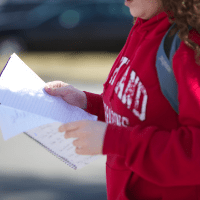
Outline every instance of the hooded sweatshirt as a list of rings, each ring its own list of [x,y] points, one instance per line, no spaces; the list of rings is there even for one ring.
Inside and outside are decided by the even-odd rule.
[[[108,200],[195,200],[200,199],[200,68],[195,61],[195,52],[182,42],[179,48],[176,52],[173,58],[173,68],[178,87],[179,114],[176,113],[162,93],[160,87],[155,64],[157,51],[163,37],[171,25],[165,12],[163,12],[147,20],[137,19],[136,23],[132,28],[128,37],[125,45],[116,60],[104,85],[104,92],[100,95],[85,92],[87,97],[87,111],[98,116],[98,120],[104,121],[108,124],[104,139],[103,150],[103,154],[107,156],[106,171]],[[189,38],[200,44],[200,36],[194,29],[190,31]]]

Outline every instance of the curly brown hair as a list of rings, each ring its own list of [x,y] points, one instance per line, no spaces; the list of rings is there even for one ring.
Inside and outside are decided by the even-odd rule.
[[[163,3],[162,4],[164,10],[168,16],[169,20],[169,22],[173,24],[174,23],[177,25],[171,30],[170,35],[171,36],[178,32],[179,30],[178,34],[180,38],[187,46],[195,51],[195,59],[197,64],[200,65],[200,47],[199,45],[188,38],[189,34],[189,26],[193,27],[200,35],[200,0],[159,0]],[[135,22],[137,18],[134,18],[134,24]]]

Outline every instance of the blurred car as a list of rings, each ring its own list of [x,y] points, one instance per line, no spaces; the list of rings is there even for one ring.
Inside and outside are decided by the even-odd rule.
[[[123,46],[130,30],[133,24],[133,18],[130,14],[129,9],[124,4],[124,0],[1,0],[0,7],[0,53],[13,51],[18,52],[23,50],[32,51],[36,50],[41,51],[79,51],[86,50],[91,51],[95,50],[102,51],[119,51]]]

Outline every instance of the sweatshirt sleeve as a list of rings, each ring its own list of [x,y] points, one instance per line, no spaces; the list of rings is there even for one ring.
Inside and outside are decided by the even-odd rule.
[[[175,186],[200,185],[200,67],[195,62],[193,50],[187,49],[184,54],[177,55],[173,62],[175,76],[178,84],[179,114],[179,122],[180,124],[178,128],[170,131],[162,130],[158,127],[152,126],[145,127],[141,125],[137,125],[133,127],[120,127],[110,124],[108,125],[104,139],[103,154],[114,154],[124,157],[126,166],[145,179],[160,186],[167,187]],[[187,48],[184,45],[183,48]]]
[[[85,111],[91,114],[98,116],[98,120],[104,122],[105,120],[104,108],[103,103],[103,98],[101,93],[101,95],[88,92],[84,91],[85,95],[86,93],[87,101],[87,109]]]

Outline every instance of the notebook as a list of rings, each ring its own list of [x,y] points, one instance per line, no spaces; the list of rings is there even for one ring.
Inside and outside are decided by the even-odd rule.
[[[5,141],[19,134],[23,133],[34,140],[68,165],[74,169],[79,169],[87,165],[102,156],[86,156],[75,154],[75,148],[72,143],[77,138],[64,139],[64,133],[58,132],[58,128],[61,124],[81,120],[97,120],[97,116],[92,115],[79,108],[66,103],[62,98],[49,95],[44,91],[45,82],[32,70],[14,53],[9,59],[6,65],[2,71],[0,76],[0,127]]]

